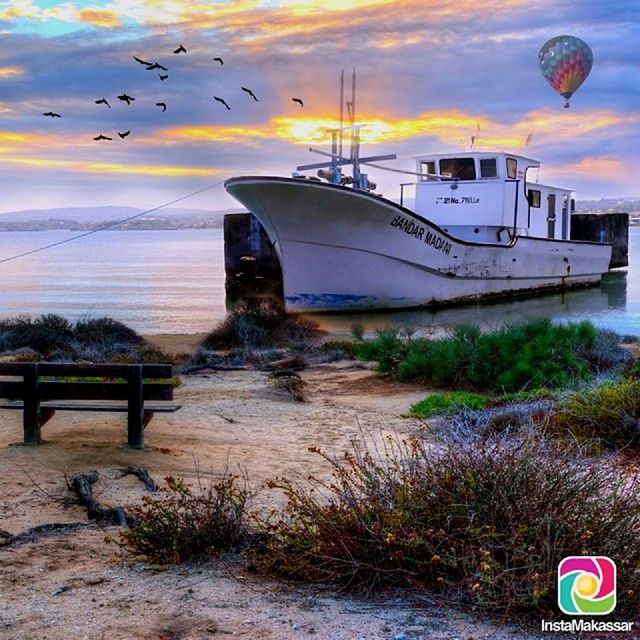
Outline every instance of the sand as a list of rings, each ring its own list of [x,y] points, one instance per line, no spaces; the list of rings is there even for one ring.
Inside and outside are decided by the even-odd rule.
[[[306,402],[296,402],[262,371],[203,372],[183,377],[175,399],[184,406],[176,413],[156,416],[147,429],[145,450],[128,450],[124,415],[72,412],[55,416],[43,429],[46,444],[38,447],[21,446],[21,412],[0,411],[0,528],[14,535],[40,524],[86,521],[86,515],[66,489],[65,479],[94,468],[101,473],[94,493],[104,505],[135,505],[145,494],[144,486],[133,476],[122,477],[118,470],[132,464],[145,467],[157,481],[170,474],[195,482],[198,468],[202,477],[219,476],[226,468],[247,470],[253,487],[259,490],[265,481],[280,475],[303,483],[309,474],[326,475],[329,469],[319,456],[308,451],[311,445],[340,454],[364,431],[374,438],[408,435],[421,427],[419,421],[399,417],[413,403],[425,396],[425,389],[386,381],[359,364],[342,362],[310,368],[302,372]],[[230,559],[159,569],[123,553],[118,546],[104,541],[117,536],[117,528],[102,529],[92,526],[39,537],[32,541],[0,547],[0,637],[13,640],[58,639],[189,639],[237,637],[281,640],[311,637],[331,639],[384,638],[410,639],[533,638],[516,629],[476,619],[428,596],[388,594],[374,601],[265,578],[248,573],[242,563]],[[189,338],[160,336],[157,343],[177,353],[187,350]],[[281,496],[263,488],[257,501],[265,507],[283,502]]]

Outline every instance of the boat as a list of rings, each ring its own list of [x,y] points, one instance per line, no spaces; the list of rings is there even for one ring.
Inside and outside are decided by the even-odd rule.
[[[540,162],[527,156],[502,151],[490,152],[473,148],[457,153],[415,155],[415,172],[393,169],[378,163],[396,155],[360,157],[361,124],[355,124],[355,72],[351,100],[346,102],[350,124],[343,124],[343,83],[340,100],[340,126],[332,131],[331,153],[310,149],[330,158],[324,162],[299,166],[291,177],[263,176],[238,176],[227,180],[224,188],[260,221],[276,250],[282,270],[284,300],[287,311],[318,312],[412,308],[469,302],[490,297],[498,297],[597,284],[611,264],[612,244],[571,240],[571,214],[574,209],[573,191],[537,182]],[[412,175],[413,183],[402,182],[400,202],[383,197],[363,169],[369,167]],[[350,135],[349,155],[343,154],[343,135]],[[405,197],[409,184],[414,198]],[[343,171],[351,165],[351,176]],[[304,173],[317,170],[316,176]]]

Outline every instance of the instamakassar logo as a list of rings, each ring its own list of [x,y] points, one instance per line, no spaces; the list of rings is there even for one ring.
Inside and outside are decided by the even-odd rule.
[[[558,567],[558,606],[563,613],[576,616],[585,615],[607,615],[615,609],[616,603],[616,565],[610,558],[602,556],[570,556],[562,560]]]

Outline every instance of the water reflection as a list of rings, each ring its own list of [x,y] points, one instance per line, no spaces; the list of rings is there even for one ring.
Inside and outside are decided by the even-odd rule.
[[[419,333],[435,333],[460,324],[477,324],[485,328],[493,328],[512,322],[533,317],[548,316],[556,320],[576,320],[588,319],[598,326],[610,328],[625,333],[640,335],[640,327],[636,327],[637,333],[629,325],[629,318],[619,314],[627,309],[627,271],[619,271],[605,274],[599,286],[492,303],[480,303],[438,309],[344,314],[337,315],[315,314],[310,316],[329,332],[348,336],[353,325],[362,325],[368,334],[383,328],[410,328]]]

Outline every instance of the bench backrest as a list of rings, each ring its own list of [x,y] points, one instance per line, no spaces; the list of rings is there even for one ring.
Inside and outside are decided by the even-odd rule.
[[[19,363],[14,362],[0,363],[0,376],[22,377],[22,380],[8,380],[0,381],[0,397],[23,400],[35,382],[40,400],[129,400],[131,392],[131,386],[141,384],[143,400],[173,400],[172,366],[167,364],[151,364],[137,365],[115,364]],[[76,380],[78,378],[108,378],[104,381]],[[66,376],[75,380],[63,380]],[[148,382],[144,380],[152,378],[153,382]]]

